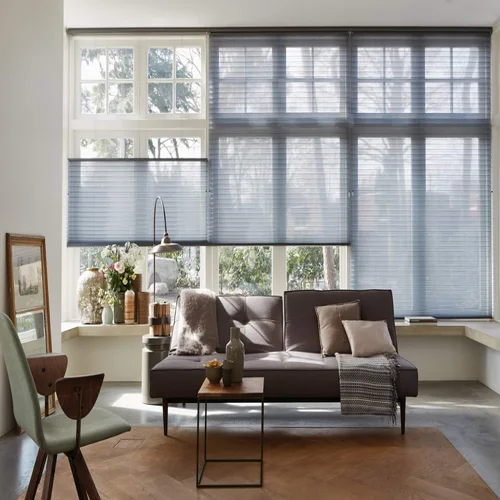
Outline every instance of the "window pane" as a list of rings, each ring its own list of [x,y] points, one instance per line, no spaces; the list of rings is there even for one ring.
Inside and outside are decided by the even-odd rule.
[[[176,111],[183,113],[200,113],[201,109],[201,84],[196,82],[191,83],[185,82],[183,83],[176,83]]]
[[[134,156],[133,147],[133,139],[80,139],[80,158],[131,158]]]
[[[411,78],[411,49],[402,47],[399,48],[395,47],[387,47],[385,50],[385,74],[386,78]]]
[[[95,267],[99,268],[104,262],[101,256],[101,253],[104,247],[80,247],[80,275],[88,268]]]
[[[312,83],[298,82],[288,82],[286,85],[287,94],[286,101],[287,112],[296,113],[309,113],[313,110],[311,109],[312,97]]]
[[[360,83],[358,85],[358,113],[384,113],[384,83]]]
[[[257,78],[270,78],[273,74],[273,52],[271,47],[248,47],[245,52],[246,56],[246,77]]]
[[[273,97],[272,82],[263,82],[255,81],[257,82],[252,82],[247,86],[246,111],[248,113],[267,113],[272,112],[273,108],[272,95]]]
[[[450,57],[450,48],[425,48],[425,78],[451,78]]]
[[[287,214],[286,226],[287,240],[311,242],[314,235],[323,234],[323,241],[327,241],[333,227],[341,227],[345,216],[340,207],[344,204],[347,180],[345,175],[345,171],[342,167],[340,139],[333,137],[288,137],[286,141],[286,183],[285,190],[286,194],[285,203]]]
[[[468,82],[466,83],[454,83],[453,88],[453,113],[477,113],[479,110],[479,84],[476,82]]]
[[[219,48],[218,54],[219,66],[218,66],[220,78],[235,77],[243,77],[245,74],[245,48],[241,47],[227,48]]]
[[[351,255],[353,264],[352,268],[352,284],[354,288],[392,288],[396,310],[405,314],[411,310],[414,304],[412,295],[413,265],[412,215],[419,216],[412,211],[412,139],[401,137],[390,137],[384,138],[364,137],[358,139],[358,194],[355,199],[354,211],[357,222],[357,231],[354,237]]]
[[[81,49],[81,74],[80,76],[81,80],[104,80],[106,77],[106,53],[105,49]]]
[[[386,98],[385,111],[388,113],[407,113],[411,112],[411,90],[410,83],[393,82],[386,85]]]
[[[488,289],[483,278],[488,275],[483,271],[488,264],[488,249],[484,247],[485,241],[484,232],[489,230],[488,219],[481,215],[480,205],[484,202],[479,195],[484,189],[486,183],[480,160],[479,140],[475,138],[431,138],[426,140],[426,202],[425,209],[426,245],[431,250],[425,253],[427,298],[427,310],[437,309],[443,314],[449,314],[449,311],[458,310],[466,317],[484,307],[485,295],[477,291]]]
[[[173,88],[172,83],[148,83],[148,113],[168,113],[172,112],[172,90]]]
[[[244,81],[227,81],[221,80],[219,87],[219,97],[218,95],[219,103],[218,110],[222,113],[245,113],[245,85]]]
[[[358,49],[358,59],[357,63],[358,67],[358,78],[384,78],[384,49],[380,47],[370,48],[362,47]]]
[[[286,47],[286,74],[287,78],[306,78],[310,79],[312,76],[312,64],[313,60],[312,55],[312,47]]]
[[[235,247],[224,246],[219,248],[219,293],[227,294],[260,295],[271,295],[271,278],[272,260],[270,247],[255,246]]]
[[[314,74],[315,78],[340,78],[340,49],[335,47],[314,47]]]
[[[173,78],[173,50],[170,48],[150,48],[148,52],[148,78],[152,79],[157,78]]]
[[[106,92],[106,85],[103,83],[95,84],[88,83],[84,84],[81,84],[81,114],[100,114],[106,112],[106,106],[105,102],[106,98],[105,94]]]
[[[191,288],[200,288],[200,247],[183,247],[181,252],[166,255],[158,254],[156,257],[156,275],[153,274],[153,256],[148,252],[152,249],[147,247],[147,271],[146,290],[153,294],[153,281],[156,285],[156,298],[162,301],[166,301],[171,303],[171,307],[175,305],[177,297],[182,289]],[[174,310],[171,310],[171,316],[174,316]]]
[[[164,138],[155,137],[148,139],[148,158],[201,158],[201,138]]]
[[[443,82],[426,82],[425,87],[425,107],[427,113],[451,113],[450,92],[450,84],[447,80]]]
[[[474,78],[478,77],[478,70],[479,52],[478,48],[470,47],[472,48],[453,48],[452,52],[453,56],[453,78]]]
[[[338,247],[304,246],[297,246],[293,247],[287,247],[287,289],[292,290],[315,289],[319,290],[339,288],[339,256]]]
[[[325,112],[334,113],[340,112],[340,93],[339,84],[336,82],[318,82],[314,84],[314,95],[313,108],[314,112],[322,113]]]
[[[108,49],[108,79],[133,79],[134,67],[133,49],[123,49]]]
[[[201,78],[201,50],[200,46],[195,48],[176,48],[176,78],[190,78],[197,79]]]
[[[109,113],[114,114],[133,113],[133,83],[120,83],[118,84],[109,84],[108,88],[109,97],[108,95],[109,103]]]

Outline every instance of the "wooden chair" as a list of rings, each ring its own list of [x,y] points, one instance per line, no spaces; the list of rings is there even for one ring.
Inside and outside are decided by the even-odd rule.
[[[25,499],[34,500],[46,462],[47,464],[42,500],[51,499],[55,471],[58,453],[63,453],[68,457],[79,500],[101,500],[81,451],[81,447],[110,438],[130,430],[130,425],[120,417],[107,410],[94,407],[102,385],[104,374],[64,378],[67,366],[67,357],[63,354],[50,354],[26,357],[17,333],[9,318],[0,312],[0,344],[5,359],[13,400],[14,414],[18,424],[38,445],[39,449]],[[37,391],[45,397],[45,405],[47,409],[49,396],[56,393],[63,411],[41,418]]]

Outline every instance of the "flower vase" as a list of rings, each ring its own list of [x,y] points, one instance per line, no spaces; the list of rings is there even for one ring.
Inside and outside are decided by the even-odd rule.
[[[88,268],[80,277],[78,280],[77,289],[77,301],[81,322],[83,324],[101,324],[101,319],[102,307],[99,296],[99,292],[104,286],[104,278],[97,268]]]
[[[232,361],[232,372],[231,383],[240,383],[242,382],[244,367],[244,360],[245,350],[244,345],[240,338],[240,329],[235,327],[230,327],[230,340],[226,346],[226,359]]]
[[[123,293],[118,293],[116,296],[116,302],[113,308],[113,320],[114,324],[123,324],[124,322],[124,310],[125,294]]]
[[[109,305],[107,305],[103,307],[102,314],[102,324],[109,325],[113,324],[113,311]]]

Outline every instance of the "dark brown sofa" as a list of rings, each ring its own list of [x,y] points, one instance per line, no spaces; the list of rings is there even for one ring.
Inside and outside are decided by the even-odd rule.
[[[270,297],[218,296],[217,301],[217,318],[219,334],[219,346],[216,355],[204,356],[176,356],[175,351],[177,342],[174,334],[171,347],[172,354],[154,367],[150,373],[150,396],[163,399],[164,433],[168,433],[168,403],[195,402],[198,391],[204,378],[203,364],[215,357],[221,360],[225,357],[224,350],[229,338],[229,327],[234,326],[240,327],[245,348],[245,376],[265,377],[265,402],[338,402],[340,397],[338,367],[336,357],[321,357],[315,306],[346,302],[359,299],[361,308],[361,318],[367,320],[386,320],[394,344],[397,350],[397,342],[391,290],[341,290],[321,291],[308,290],[284,292],[284,322],[282,297]],[[406,397],[413,397],[418,395],[418,373],[416,367],[403,358],[399,356],[400,370],[397,388],[401,411],[401,433],[405,432]]]

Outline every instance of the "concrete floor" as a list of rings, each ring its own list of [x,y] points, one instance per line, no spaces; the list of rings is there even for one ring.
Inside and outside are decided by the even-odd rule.
[[[500,396],[478,382],[429,382],[420,384],[420,397],[407,400],[407,427],[438,427],[496,494],[500,497]],[[386,419],[379,417],[341,417],[338,404],[323,404],[266,404],[266,427],[386,427],[390,425]],[[27,436],[8,435],[0,440],[0,500],[14,499],[27,487],[37,450],[33,442]],[[140,385],[127,383],[108,383],[103,386],[98,402],[98,406],[110,408],[134,426],[162,426],[161,406],[149,406],[141,404]],[[213,405],[209,420],[210,425],[245,426],[258,421],[258,408],[243,404]],[[169,409],[169,426],[196,426],[196,405],[189,404],[184,408],[178,404]]]

